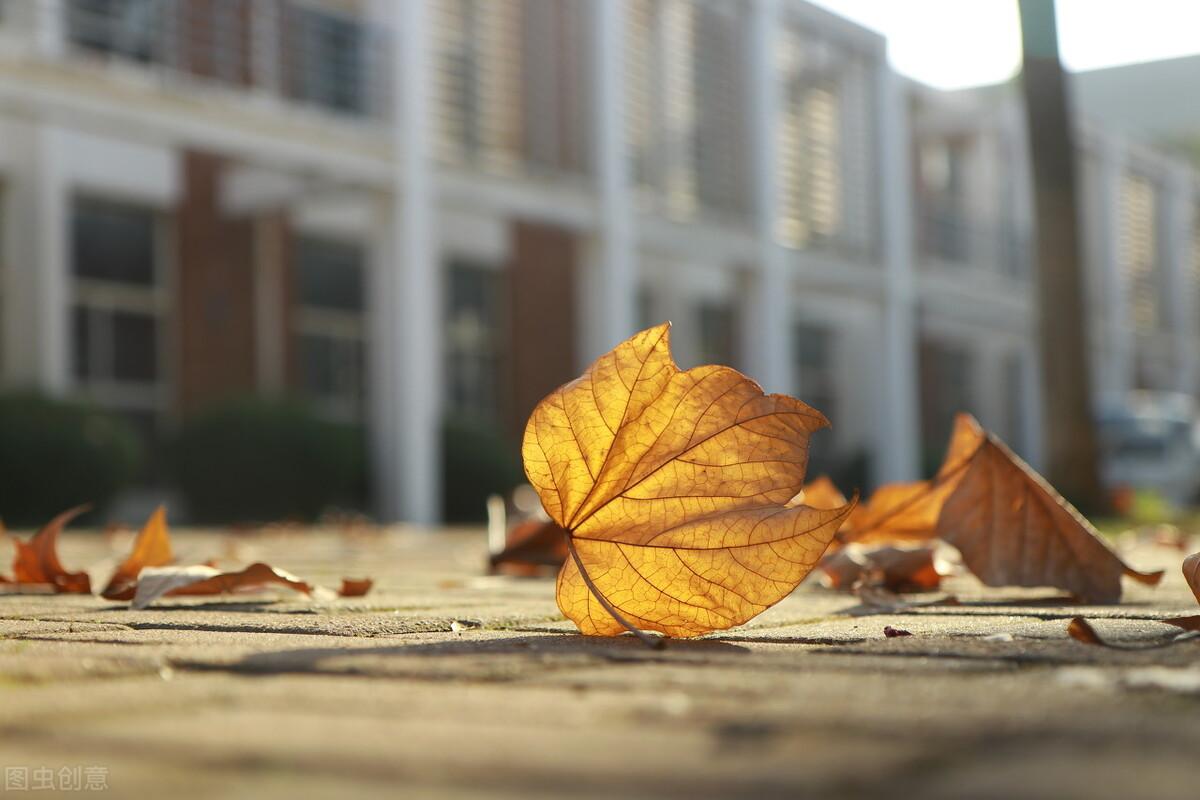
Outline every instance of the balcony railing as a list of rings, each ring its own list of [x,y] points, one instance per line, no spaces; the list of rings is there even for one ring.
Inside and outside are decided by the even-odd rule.
[[[351,117],[379,117],[385,114],[384,60],[387,43],[386,31],[355,16],[287,0],[65,0],[64,36],[70,49],[76,53],[154,68],[171,77],[190,79],[246,91],[259,92]]]
[[[943,263],[965,267],[981,267],[1015,279],[1024,279],[1031,274],[1034,254],[1030,237],[1008,226],[980,224],[961,212],[924,209],[919,215],[917,230],[917,248],[922,260],[935,260]]]

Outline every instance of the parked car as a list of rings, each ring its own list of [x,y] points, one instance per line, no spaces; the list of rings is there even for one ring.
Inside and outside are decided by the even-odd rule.
[[[1175,393],[1138,391],[1121,398],[1102,401],[1097,416],[1098,428],[1103,460],[1102,475],[1105,484],[1115,492],[1128,489],[1154,491],[1176,507],[1194,504],[1200,491],[1200,428],[1195,403],[1190,396]]]

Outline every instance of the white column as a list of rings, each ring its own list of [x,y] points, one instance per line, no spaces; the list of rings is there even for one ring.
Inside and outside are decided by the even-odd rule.
[[[1187,165],[1171,163],[1166,171],[1162,194],[1163,205],[1160,217],[1164,232],[1160,239],[1163,250],[1160,262],[1164,267],[1163,277],[1166,282],[1175,381],[1174,390],[1191,394],[1196,388],[1200,354],[1194,344],[1198,335],[1196,296],[1197,292],[1191,267],[1192,177]]]
[[[1128,288],[1121,262],[1120,241],[1122,224],[1121,201],[1124,160],[1118,144],[1104,138],[1098,143],[1096,201],[1099,217],[1090,235],[1097,236],[1097,251],[1101,260],[1105,300],[1105,321],[1103,327],[1107,350],[1097,362],[1103,376],[1101,383],[1103,391],[1120,396],[1128,392],[1133,386],[1134,337],[1127,294]]]
[[[791,303],[786,254],[777,240],[776,229],[779,216],[778,153],[777,146],[779,87],[775,66],[776,38],[781,25],[777,0],[755,0],[748,8],[746,35],[747,68],[746,73],[748,151],[749,155],[751,212],[757,241],[758,261],[749,277],[741,321],[741,359],[748,373],[768,391],[791,393],[796,390],[790,351]]]
[[[591,129],[593,136],[593,165],[595,170],[598,214],[596,233],[585,264],[578,306],[583,327],[581,353],[585,365],[636,332],[637,255],[629,179],[629,163],[625,135],[625,111],[624,48],[625,9],[623,0],[591,3]]]
[[[66,10],[63,0],[33,0],[34,17],[32,21],[33,25],[33,41],[38,54],[47,58],[55,58],[61,54],[65,46],[64,32],[65,26],[64,14]]]
[[[919,428],[917,368],[917,297],[914,257],[913,227],[915,220],[911,191],[910,144],[911,122],[908,117],[904,86],[881,56],[876,76],[877,100],[876,128],[880,198],[880,249],[883,260],[885,294],[880,348],[883,355],[882,384],[878,393],[877,417],[879,421],[874,479],[878,482],[910,480],[919,473]]]
[[[373,286],[381,293],[374,304],[373,346],[377,350],[374,407],[378,433],[373,435],[379,514],[385,519],[400,519],[421,524],[436,523],[440,513],[440,414],[438,402],[441,387],[440,306],[438,256],[433,237],[435,195],[430,155],[429,50],[426,0],[412,0],[394,5],[392,55],[392,128],[395,164],[395,182],[385,240],[378,249]]]
[[[55,128],[30,124],[26,134],[5,143],[21,155],[11,176],[6,236],[8,240],[4,322],[5,362],[8,380],[16,384],[36,387],[50,394],[62,394],[70,388],[70,224],[69,191],[58,156],[59,150]]]

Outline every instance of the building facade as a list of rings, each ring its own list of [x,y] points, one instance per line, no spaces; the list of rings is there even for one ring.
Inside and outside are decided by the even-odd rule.
[[[726,362],[823,410],[834,425],[816,443],[819,466],[865,483],[913,478],[941,449],[951,414],[967,407],[1036,462],[1040,427],[1030,245],[1033,228],[1019,104],[981,94],[942,95],[905,82],[888,69],[883,38],[798,0],[0,0],[0,371],[4,384],[88,397],[130,417],[149,436],[161,435],[192,411],[237,393],[300,394],[326,415],[367,425],[379,516],[425,523],[438,519],[439,427],[447,416],[477,419],[516,438],[530,409],[543,395],[638,328],[670,318],[679,363]],[[1102,389],[1165,384],[1196,392],[1196,296],[1200,281],[1195,175],[1185,166],[1089,132],[1083,146],[1088,184],[1089,258]]]

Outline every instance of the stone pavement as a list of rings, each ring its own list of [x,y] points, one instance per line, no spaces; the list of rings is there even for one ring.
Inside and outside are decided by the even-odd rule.
[[[265,560],[318,583],[336,586],[342,576],[377,578],[371,595],[319,604],[288,594],[249,598],[167,598],[144,612],[88,596],[0,596],[0,759],[8,786],[0,796],[51,795],[32,786],[53,784],[58,794],[88,793],[85,783],[103,784],[111,797],[514,797],[647,797],[1196,798],[1200,792],[1200,641],[1135,653],[1085,646],[1066,637],[1068,618],[1084,614],[1112,641],[1163,642],[1175,631],[1156,619],[1200,612],[1179,575],[1180,551],[1145,545],[1126,555],[1135,567],[1168,569],[1163,585],[1153,590],[1128,582],[1123,606],[1093,608],[1065,605],[1052,591],[992,591],[965,577],[946,584],[961,602],[897,611],[864,608],[855,597],[810,584],[741,629],[652,651],[628,637],[606,640],[582,638],[557,614],[551,580],[486,577],[483,532],[279,532],[241,537],[237,561]],[[196,563],[230,550],[224,533],[176,532],[173,539],[182,560]],[[65,535],[61,551],[68,569],[115,556],[101,535]],[[909,630],[912,637],[884,638],[885,624]]]

